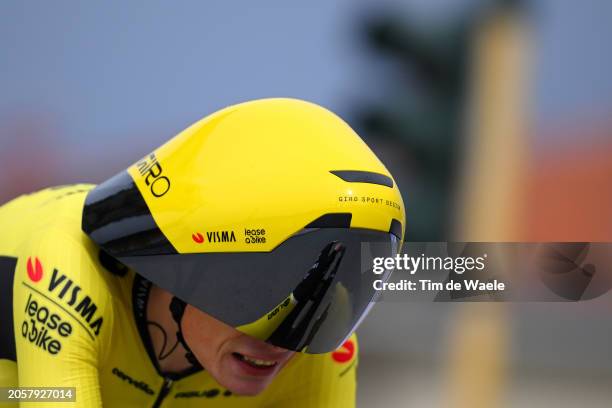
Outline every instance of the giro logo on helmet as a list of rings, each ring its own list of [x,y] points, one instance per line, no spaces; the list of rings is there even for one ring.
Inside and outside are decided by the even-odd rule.
[[[34,259],[34,264],[32,261],[32,257],[29,257],[27,261],[27,273],[30,280],[34,282],[37,282],[41,280],[43,275],[43,269],[42,265],[40,261],[36,256]]]
[[[152,195],[159,198],[166,194],[170,188],[170,181],[166,176],[162,176],[162,168],[154,153],[153,153],[139,161],[136,165],[141,176],[143,176],[146,184],[149,188]]]

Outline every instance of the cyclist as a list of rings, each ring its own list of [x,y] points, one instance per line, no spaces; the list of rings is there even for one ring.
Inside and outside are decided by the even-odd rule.
[[[73,406],[86,407],[295,406],[354,407],[357,346],[354,330],[367,313],[376,294],[372,286],[371,259],[375,256],[394,256],[402,239],[405,216],[400,192],[386,168],[345,122],[324,108],[301,100],[279,98],[253,101],[225,108],[199,121],[132,166],[98,186],[84,184],[51,188],[15,199],[0,209],[0,387],[76,387],[57,398],[74,398]]]

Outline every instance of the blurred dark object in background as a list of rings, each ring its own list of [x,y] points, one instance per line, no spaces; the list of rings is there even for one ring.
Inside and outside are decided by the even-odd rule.
[[[404,201],[409,215],[407,240],[412,241],[440,241],[449,239],[452,228],[453,204],[464,131],[469,82],[469,72],[475,28],[491,14],[522,8],[522,1],[492,1],[469,8],[445,25],[419,24],[416,19],[399,18],[400,13],[389,13],[365,20],[363,29],[367,43],[382,58],[393,59],[400,68],[399,75],[380,76],[377,81],[392,82],[391,91],[385,103],[356,108],[356,124],[366,136],[393,139],[402,149],[413,173],[410,184],[401,186],[405,197]]]
[[[357,125],[365,135],[393,139],[405,152],[405,156],[414,172],[412,185],[402,185],[407,214],[410,214],[407,239],[411,241],[432,241],[443,240],[448,236],[452,183],[457,164],[457,152],[461,137],[462,103],[465,94],[466,70],[470,24],[464,21],[457,22],[455,26],[443,32],[437,32],[419,28],[413,22],[401,21],[392,15],[387,17],[379,17],[366,23],[364,30],[369,44],[384,58],[393,58],[398,62],[403,75],[399,77],[392,75],[377,79],[394,82],[393,92],[384,105],[371,106],[361,109],[357,116]]]

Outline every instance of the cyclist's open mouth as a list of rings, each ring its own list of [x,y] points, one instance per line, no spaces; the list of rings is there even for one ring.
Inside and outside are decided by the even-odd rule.
[[[251,358],[236,352],[235,352],[231,354],[238,359],[249,364],[250,365],[257,368],[267,368],[276,366],[279,363],[276,361],[270,361]]]
[[[269,373],[275,369],[278,364],[278,361],[258,359],[253,357],[249,357],[239,353],[235,352],[231,354],[237,362],[238,361],[245,371],[250,374],[261,375],[265,375]]]

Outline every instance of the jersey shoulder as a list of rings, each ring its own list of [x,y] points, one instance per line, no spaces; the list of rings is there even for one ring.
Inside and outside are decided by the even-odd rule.
[[[356,379],[356,371],[358,363],[358,346],[357,337],[354,333],[335,351],[322,354],[296,354],[274,381],[271,386],[271,396],[276,404],[285,401],[297,407],[323,406],[346,407],[355,407]]]
[[[94,186],[89,184],[77,184],[53,187],[20,196],[0,206],[0,227],[5,234],[0,234],[0,255],[14,255],[19,246],[31,240],[49,228],[61,229],[67,234],[78,238],[80,231],[82,210],[86,195]]]
[[[358,362],[358,343],[356,333],[353,333],[339,348],[332,352],[320,354],[302,354],[298,355],[299,360],[297,364],[301,364],[303,369],[309,367],[319,370],[323,370],[333,375],[341,376],[346,372],[347,368],[355,366]]]
[[[24,321],[34,328],[43,327],[51,334],[61,326],[65,330],[54,334],[65,337],[65,351],[72,345],[79,345],[100,357],[100,352],[108,348],[103,345],[108,345],[113,324],[113,283],[111,274],[105,271],[100,260],[100,251],[92,241],[80,230],[80,213],[84,197],[78,199],[82,204],[67,201],[63,204],[54,202],[45,204],[47,200],[58,200],[62,199],[47,195],[45,199],[29,209],[31,213],[51,211],[47,206],[59,208],[67,206],[68,210],[51,221],[29,226],[27,234],[15,248],[13,254],[17,260],[13,285],[13,306],[16,328],[20,329],[17,324]],[[66,330],[67,326],[71,326],[68,335]],[[59,194],[67,194],[65,190]],[[63,326],[58,323],[65,322]]]

